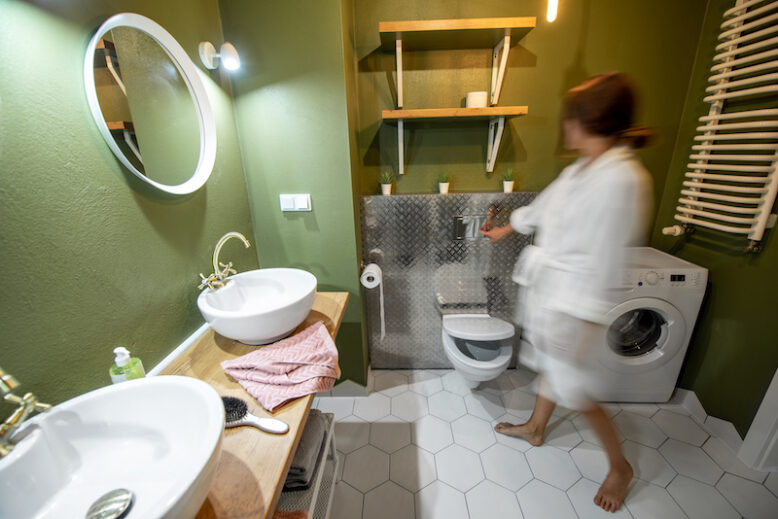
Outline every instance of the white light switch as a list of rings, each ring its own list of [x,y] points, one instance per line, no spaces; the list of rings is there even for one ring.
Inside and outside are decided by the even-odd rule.
[[[280,194],[279,197],[281,210],[285,212],[290,211],[311,211],[311,198],[310,194]]]

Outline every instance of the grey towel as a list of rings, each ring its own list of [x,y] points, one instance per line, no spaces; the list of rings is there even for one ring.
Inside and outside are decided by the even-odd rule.
[[[329,422],[328,416],[315,409],[311,409],[309,415],[306,426],[290,467],[286,480],[284,488],[289,489],[301,490],[309,487],[319,465],[326,446],[326,438]]]

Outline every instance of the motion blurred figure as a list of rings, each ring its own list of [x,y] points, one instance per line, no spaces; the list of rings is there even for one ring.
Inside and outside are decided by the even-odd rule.
[[[518,321],[527,340],[535,346],[542,375],[535,407],[529,421],[523,424],[500,423],[494,429],[500,433],[523,438],[533,445],[541,445],[545,428],[557,404],[584,414],[599,438],[609,460],[610,470],[594,499],[595,504],[610,512],[618,511],[624,500],[634,471],[623,455],[616,431],[609,417],[593,398],[597,382],[596,373],[588,367],[594,349],[605,345],[605,313],[615,305],[611,291],[621,279],[626,247],[637,244],[642,239],[652,199],[650,176],[630,149],[645,146],[649,136],[649,130],[632,126],[635,103],[635,93],[630,81],[620,72],[594,76],[570,90],[564,98],[563,121],[565,147],[579,152],[579,159],[567,168],[529,205],[515,210],[505,227],[492,227],[490,218],[480,232],[494,243],[515,231],[525,234],[535,233],[534,245],[526,246],[518,258],[513,278],[519,285]]]

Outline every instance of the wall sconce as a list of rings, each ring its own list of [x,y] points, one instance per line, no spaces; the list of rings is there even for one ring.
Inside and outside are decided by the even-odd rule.
[[[238,53],[234,46],[228,42],[224,42],[221,46],[218,54],[215,48],[209,41],[203,41],[198,46],[199,56],[204,66],[209,69],[214,69],[218,67],[217,60],[220,60],[226,70],[237,70],[240,66],[240,58]]]
[[[548,0],[547,11],[546,17],[548,22],[554,22],[557,17],[558,7],[558,0]]]

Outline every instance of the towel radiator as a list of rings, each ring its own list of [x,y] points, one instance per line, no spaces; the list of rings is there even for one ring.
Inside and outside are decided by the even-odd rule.
[[[699,118],[699,122],[674,218],[681,223],[663,228],[663,234],[677,236],[693,231],[695,225],[747,237],[746,252],[758,252],[766,229],[775,225],[776,215],[771,213],[778,191],[778,0],[736,0],[735,6],[725,12],[704,101],[711,104],[708,114]]]

